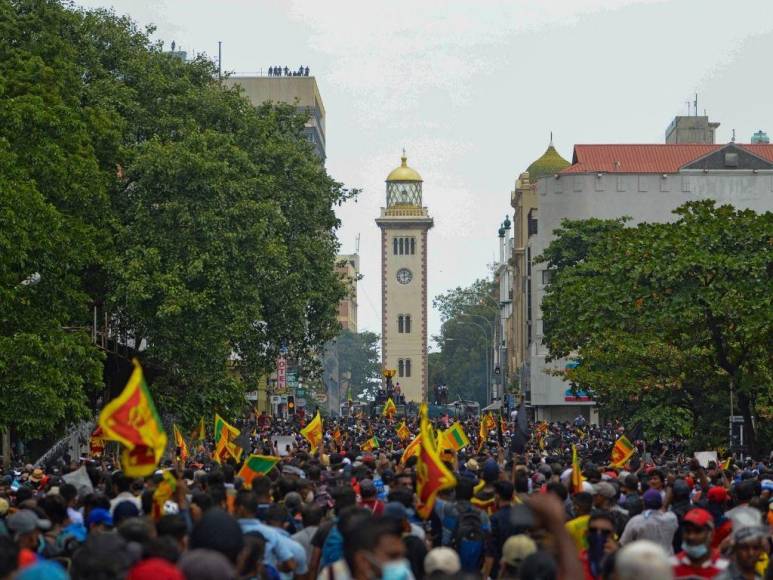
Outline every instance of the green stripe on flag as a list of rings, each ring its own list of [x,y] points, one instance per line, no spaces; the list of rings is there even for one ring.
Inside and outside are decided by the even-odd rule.
[[[279,458],[269,456],[251,455],[248,459],[247,466],[250,470],[256,473],[266,474],[274,467],[279,460]]]
[[[455,428],[453,431],[452,429],[452,435],[454,439],[456,442],[460,447],[464,445],[464,443],[463,439],[459,433]]]

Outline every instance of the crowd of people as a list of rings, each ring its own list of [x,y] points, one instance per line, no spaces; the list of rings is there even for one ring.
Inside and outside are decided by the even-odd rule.
[[[497,421],[496,428],[482,431],[477,417],[459,420],[470,441],[461,451],[444,450],[440,457],[456,478],[456,485],[439,493],[426,520],[417,513],[417,484],[425,475],[416,457],[403,454],[417,430],[416,420],[405,420],[412,437],[402,438],[397,433],[403,418],[363,417],[324,420],[324,441],[312,453],[296,419],[276,419],[264,414],[240,421],[241,432],[251,434],[245,452],[282,458],[267,474],[245,485],[235,461],[213,462],[211,440],[192,445],[185,463],[170,455],[151,478],[127,478],[107,446],[103,458],[60,458],[47,466],[19,465],[5,468],[0,483],[0,579],[132,579],[390,580],[511,579],[638,579],[703,578],[740,579],[773,578],[770,531],[773,526],[773,466],[769,458],[747,458],[703,466],[686,454],[684,441],[636,441],[638,451],[621,466],[610,466],[610,451],[622,428],[616,425],[592,426],[576,423],[530,424],[525,438],[509,417]],[[170,470],[176,481],[175,492],[160,505],[154,504],[155,490],[165,482],[164,470]],[[572,484],[572,445],[578,451],[582,477],[580,487]],[[442,429],[455,419],[434,418],[435,428]]]

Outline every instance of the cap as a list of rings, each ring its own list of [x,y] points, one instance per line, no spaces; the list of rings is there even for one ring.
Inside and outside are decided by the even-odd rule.
[[[773,480],[769,479],[763,479],[761,483],[761,487],[763,491],[769,491],[773,492]]]
[[[707,497],[709,502],[718,503],[722,503],[728,500],[729,497],[726,489],[722,487],[718,486],[714,486],[709,489],[707,493]]]
[[[537,547],[534,541],[529,537],[522,534],[509,537],[504,544],[502,550],[502,561],[508,565],[513,566],[519,565],[526,557],[536,552]]]
[[[44,519],[40,519],[34,511],[26,509],[22,509],[7,518],[6,522],[8,527],[14,534],[18,535],[31,533],[35,530],[47,530],[51,528],[51,521]]]
[[[408,517],[407,509],[405,507],[402,503],[396,501],[392,501],[387,503],[384,509],[383,516],[387,517],[391,517],[397,519],[407,519]]]
[[[42,480],[45,475],[44,471],[40,468],[35,468],[32,472],[32,473],[29,477],[30,481],[38,482]]]
[[[683,523],[689,523],[699,527],[707,527],[714,528],[713,516],[707,511],[701,508],[695,508],[688,511],[683,518]]]
[[[616,490],[612,484],[603,481],[593,485],[593,492],[595,495],[599,495],[605,498],[610,499],[614,498],[616,494]]]
[[[662,497],[660,491],[653,489],[649,489],[643,494],[642,498],[645,508],[650,509],[659,509],[662,505]]]
[[[424,562],[424,571],[426,575],[436,572],[441,572],[450,575],[460,572],[461,568],[461,564],[460,559],[456,551],[448,547],[436,547],[429,551],[425,557]]]
[[[18,574],[13,577],[19,580],[68,580],[70,577],[63,567],[59,563],[51,561],[43,561],[39,560],[34,563],[23,568]]]
[[[753,526],[745,526],[733,531],[731,537],[733,543],[737,544],[755,541],[767,537],[768,533],[766,527],[761,525],[755,525]]]
[[[141,561],[131,568],[126,580],[185,580],[182,572],[171,563],[161,558],[149,558]]]
[[[87,526],[90,527],[93,525],[101,524],[112,527],[113,525],[113,520],[112,516],[109,511],[103,508],[95,508],[91,510],[87,519]]]

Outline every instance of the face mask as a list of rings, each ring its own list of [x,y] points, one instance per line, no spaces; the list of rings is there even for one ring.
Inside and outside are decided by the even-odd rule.
[[[705,544],[693,545],[682,543],[682,548],[690,559],[699,559],[705,556],[708,552],[708,548]]]
[[[413,577],[408,560],[404,559],[390,561],[382,565],[381,570],[381,580],[413,580]]]

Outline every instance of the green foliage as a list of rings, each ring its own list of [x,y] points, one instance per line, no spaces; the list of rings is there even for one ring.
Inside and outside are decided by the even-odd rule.
[[[380,336],[370,331],[355,333],[344,329],[335,340],[335,348],[337,352],[339,375],[343,384],[347,379],[351,386],[351,393],[353,400],[375,397],[375,393],[381,381],[381,367],[379,347]],[[344,401],[349,393],[342,393]]]
[[[187,63],[165,52],[131,21],[104,10],[77,11],[54,0],[0,0],[0,327],[0,394],[11,388],[66,393],[68,401],[47,405],[50,417],[25,418],[23,427],[11,406],[0,419],[27,435],[41,435],[54,425],[86,415],[86,394],[99,385],[100,352],[88,345],[91,304],[99,304],[116,334],[145,347],[140,358],[153,372],[153,387],[162,409],[172,410],[190,423],[212,410],[233,410],[243,403],[243,392],[272,367],[281,343],[289,346],[292,357],[309,367],[317,364],[321,346],[338,332],[334,309],[345,291],[333,267],[337,251],[335,206],[355,194],[330,178],[302,134],[305,118],[289,106],[255,108],[235,89],[225,89],[215,80],[214,65],[202,59]],[[37,373],[18,373],[14,360],[26,354]],[[18,285],[33,272],[41,273],[41,282],[35,287]]]
[[[771,356],[769,346],[773,341],[773,287],[770,265],[773,261],[773,213],[758,214],[706,201],[686,204],[675,211],[679,219],[672,223],[639,225],[631,228],[612,227],[598,235],[598,221],[582,234],[591,242],[563,263],[561,258],[573,254],[565,249],[584,227],[582,223],[565,224],[563,231],[572,233],[566,240],[560,235],[543,257],[557,272],[542,302],[545,324],[545,338],[553,359],[575,355],[582,363],[565,373],[575,385],[590,385],[603,409],[610,415],[649,418],[649,432],[678,433],[685,430],[689,415],[692,435],[707,445],[720,445],[726,438],[730,391],[734,390],[736,413],[744,415],[752,449],[756,446],[751,415],[762,425],[771,419]]]
[[[492,325],[496,323],[497,309],[493,297],[495,287],[493,282],[481,279],[466,288],[458,287],[436,297],[432,305],[439,311],[443,322],[440,335],[433,337],[440,348],[439,353],[430,353],[428,362],[430,389],[437,384],[446,383],[449,390],[449,400],[462,399],[475,400],[483,405],[487,404],[487,361],[491,356]]]

